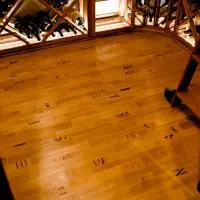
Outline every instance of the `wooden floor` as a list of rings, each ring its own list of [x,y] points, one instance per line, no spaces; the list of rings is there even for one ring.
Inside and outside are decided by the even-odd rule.
[[[3,158],[6,172],[16,200],[195,200],[200,199],[200,195],[196,192],[199,150],[199,131],[179,108],[171,109],[163,96],[163,91],[166,86],[176,87],[188,58],[189,54],[170,39],[159,34],[145,32],[147,33],[136,33],[84,42],[0,59],[0,154]],[[200,78],[195,76],[195,82],[200,83]]]

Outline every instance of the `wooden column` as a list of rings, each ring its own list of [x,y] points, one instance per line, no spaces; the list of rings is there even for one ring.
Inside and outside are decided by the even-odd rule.
[[[95,30],[95,0],[89,0],[88,3],[88,36],[91,37],[95,36],[96,35]]]

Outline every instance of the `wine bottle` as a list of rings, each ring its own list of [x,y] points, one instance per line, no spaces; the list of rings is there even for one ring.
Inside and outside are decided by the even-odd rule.
[[[39,42],[41,40],[40,36],[41,30],[38,25],[37,26],[36,20],[33,16],[29,15],[26,15],[24,18],[24,19],[26,22],[28,26],[29,31],[31,35],[36,37]]]
[[[15,24],[14,28],[20,32],[22,34],[26,35],[26,37],[30,39],[31,38],[32,38],[29,28],[27,25],[27,24],[23,18],[23,17],[16,16],[16,19],[14,23],[15,23]]]
[[[147,7],[144,3],[143,4],[141,0],[136,0],[136,4],[137,10],[138,8],[137,14],[140,15],[144,16],[147,9]]]
[[[189,4],[199,4],[200,3],[199,0],[189,0]]]
[[[48,0],[48,3],[52,5],[54,8],[59,9],[62,5],[67,4],[68,4],[68,0]]]
[[[184,31],[184,33],[190,36],[192,36],[192,31],[190,27],[188,30]],[[200,34],[200,25],[196,25],[195,27],[198,34],[199,32]]]
[[[55,32],[58,32],[62,38],[64,36],[62,32],[62,28],[61,23],[55,30]]]
[[[156,8],[156,0],[150,0],[149,3],[148,7],[148,11],[149,21],[152,22],[153,20],[154,14],[155,16]]]
[[[68,32],[72,31],[74,34],[77,34],[77,32],[71,25],[67,23],[63,23],[62,25],[63,29],[64,29]]]
[[[144,6],[144,5],[141,0],[136,0],[136,5],[139,6]]]
[[[81,26],[86,32],[86,29],[84,25],[84,20],[83,18],[77,10],[73,8],[68,8],[67,6],[63,6],[62,10],[65,15],[66,13],[68,17],[71,18],[72,21],[79,26]]]
[[[72,28],[72,26],[68,24],[68,28],[75,34],[77,34],[77,32],[74,28],[73,26]]]
[[[7,5],[2,3],[0,3],[0,18],[3,18],[5,16],[7,8]]]
[[[13,5],[13,1],[0,1],[0,16],[1,18],[5,16],[9,10],[9,8]]]
[[[64,22],[60,24],[55,30],[55,32],[58,32],[62,38],[64,36],[62,32],[63,29],[67,31],[68,32],[72,31],[73,32],[75,33],[73,34],[77,34],[76,30],[70,25],[71,24],[65,23]]]
[[[48,3],[52,5],[52,6],[57,9],[62,5],[60,3],[52,0],[48,0]]]
[[[26,37],[30,39],[31,38],[36,37],[39,42],[41,40],[40,36],[41,30],[38,25],[37,26],[36,20],[33,16],[29,15],[25,15],[27,16],[21,17],[17,16],[15,22],[14,21],[15,25],[14,28],[16,29],[22,34],[26,35]]]
[[[189,0],[190,7],[193,12],[195,12],[200,9],[200,1],[198,0]]]
[[[43,31],[47,31],[45,30],[47,26],[47,25],[52,23],[49,15],[49,12],[41,11],[37,12],[37,13],[35,18],[37,26]]]

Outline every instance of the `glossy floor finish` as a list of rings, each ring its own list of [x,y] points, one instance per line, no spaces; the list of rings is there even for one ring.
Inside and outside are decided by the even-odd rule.
[[[146,32],[118,36],[90,41],[4,58],[0,60],[0,156],[3,157],[5,170],[16,200],[178,200],[193,200],[200,199],[200,195],[196,191],[199,148],[199,130],[179,108],[171,109],[163,96],[163,91],[166,86],[176,87],[189,57],[189,53],[184,50],[170,39],[160,34]],[[195,77],[195,82],[200,83],[199,77]]]

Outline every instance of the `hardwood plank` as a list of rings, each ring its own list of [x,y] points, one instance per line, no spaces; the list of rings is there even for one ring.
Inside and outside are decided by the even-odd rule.
[[[176,86],[190,54],[170,39],[158,33],[146,32],[135,33],[82,42],[9,57],[0,59],[0,154],[4,161],[5,170],[15,199],[44,200],[74,199],[97,200],[124,200],[187,199],[192,200],[200,198],[196,191],[198,150],[199,136],[197,127],[178,109],[171,109],[163,96],[163,91],[166,86]],[[198,76],[195,82],[199,83]]]

